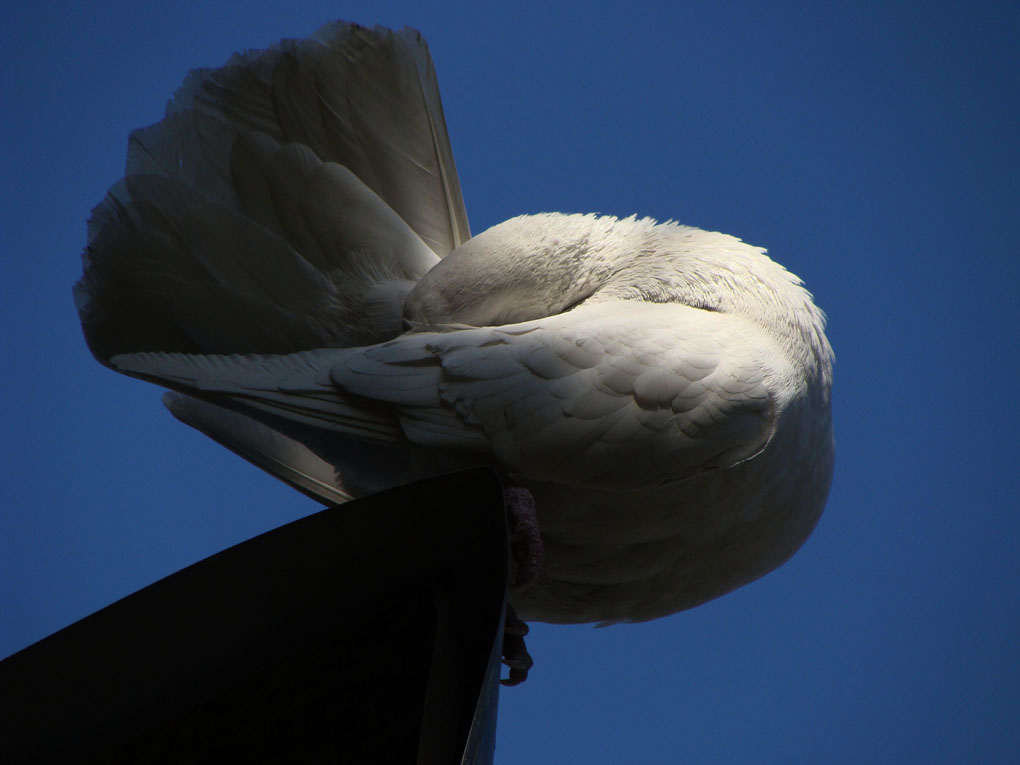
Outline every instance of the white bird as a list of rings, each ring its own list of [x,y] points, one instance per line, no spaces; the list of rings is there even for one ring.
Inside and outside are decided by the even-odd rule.
[[[551,214],[516,217],[471,239],[431,61],[420,34],[334,23],[307,39],[234,56],[221,69],[192,72],[158,123],[131,136],[125,177],[94,211],[76,299],[90,348],[113,369],[176,389],[167,400],[174,414],[304,492],[329,504],[469,465],[488,464],[534,495],[545,553],[538,579],[510,595],[520,617],[557,623],[644,621],[698,605],[758,578],[786,561],[811,533],[825,504],[834,464],[830,400],[832,352],[824,334],[824,317],[798,279],[758,249],[728,235],[647,219]]]

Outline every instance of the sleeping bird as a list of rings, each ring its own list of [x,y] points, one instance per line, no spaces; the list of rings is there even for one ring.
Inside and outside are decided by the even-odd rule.
[[[516,217],[471,237],[431,58],[421,34],[336,22],[306,40],[285,40],[269,49],[235,54],[223,67],[190,73],[160,122],[130,136],[126,172],[93,213],[75,297],[87,341],[96,359],[116,370],[172,389],[164,400],[174,415],[311,497],[329,505],[467,466],[488,465],[535,502],[542,562],[509,599],[524,620],[612,623],[655,619],[716,598],[777,568],[801,546],[816,524],[826,500],[835,461],[830,403],[833,355],[824,333],[825,318],[799,280],[757,248],[724,234],[643,218],[549,213]]]

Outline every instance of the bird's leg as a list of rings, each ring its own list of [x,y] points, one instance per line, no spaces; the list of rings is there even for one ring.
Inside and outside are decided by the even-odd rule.
[[[539,530],[534,499],[530,491],[522,487],[509,487],[504,490],[504,497],[507,513],[511,556],[516,564],[516,572],[510,587],[515,588],[526,586],[537,578],[544,551],[544,547]],[[527,624],[518,618],[509,601],[506,607],[503,648],[503,663],[509,667],[509,677],[500,681],[503,686],[518,685],[526,680],[533,661],[526,648],[524,638],[529,630]]]
[[[524,682],[527,678],[528,672],[533,665],[533,661],[526,648],[524,637],[529,631],[527,624],[518,618],[512,606],[507,602],[505,618],[503,648],[503,663],[509,667],[509,678],[499,680],[503,686],[514,686]]]
[[[511,586],[521,587],[531,583],[537,577],[544,551],[544,547],[541,537],[536,513],[534,497],[525,487],[511,487],[504,489],[504,498],[507,512],[511,553],[516,565],[516,574]]]

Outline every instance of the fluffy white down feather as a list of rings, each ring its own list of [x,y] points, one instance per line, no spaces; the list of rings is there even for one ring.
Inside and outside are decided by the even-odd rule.
[[[821,313],[796,278],[757,249],[729,236],[646,219],[550,214],[517,217],[471,239],[431,60],[421,35],[335,22],[305,41],[284,41],[267,51],[235,55],[222,69],[193,71],[169,105],[164,120],[131,136],[126,174],[94,212],[76,299],[89,345],[103,364],[174,389],[166,400],[173,414],[310,496],[332,503],[459,467],[488,463],[535,495],[546,553],[538,581],[511,595],[520,617],[556,622],[645,620],[695,606],[767,573],[790,557],[813,530],[826,500],[834,459],[830,406],[832,359]]]

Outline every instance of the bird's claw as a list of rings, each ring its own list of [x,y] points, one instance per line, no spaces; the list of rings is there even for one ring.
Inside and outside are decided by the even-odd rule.
[[[519,589],[537,579],[544,551],[537,518],[534,499],[530,491],[522,487],[512,486],[504,490],[504,499],[506,507],[511,557],[516,565],[516,570],[510,586]],[[512,606],[508,602],[505,616],[503,646],[503,662],[509,669],[509,677],[500,681],[503,686],[515,686],[526,680],[533,661],[526,648],[524,637],[529,633],[528,625],[517,616]]]
[[[515,686],[527,680],[528,672],[533,665],[533,661],[526,648],[524,637],[529,631],[528,625],[517,617],[512,607],[508,602],[505,616],[502,663],[509,667],[509,677],[499,680],[502,686]]]

